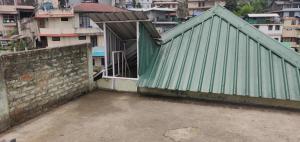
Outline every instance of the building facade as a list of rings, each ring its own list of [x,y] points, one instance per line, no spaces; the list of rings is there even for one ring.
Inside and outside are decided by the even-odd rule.
[[[153,6],[156,7],[163,8],[167,8],[178,9],[178,1],[174,0],[153,0]]]
[[[298,0],[276,0],[272,3],[271,4],[270,11],[275,12],[279,12],[285,9],[300,8],[300,1]]]
[[[282,39],[284,42],[288,42],[290,43],[292,48],[296,50],[295,51],[299,52],[300,51],[299,47],[300,39],[300,22],[299,18],[295,17],[285,17],[284,19],[283,30]]]
[[[159,33],[162,33],[167,31],[174,27],[178,24],[178,20],[176,12],[177,10],[174,8],[164,8],[155,7],[151,8],[147,8],[143,9],[139,8],[131,8],[127,10],[132,11],[141,11],[146,14],[149,19],[154,25],[156,29]]]
[[[49,47],[55,47],[69,45],[74,45],[84,43],[91,43],[93,47],[97,47],[102,45],[102,30],[86,16],[81,13],[80,9],[76,11],[74,8],[67,6],[68,4],[64,7],[58,5],[57,0],[53,2],[48,8],[48,3],[41,3],[41,5],[37,12],[36,11],[35,17],[38,23],[39,29],[39,34],[40,40],[37,45],[42,48]],[[47,4],[47,6],[44,5]]]
[[[225,4],[226,4],[224,0],[187,0],[188,4],[188,9],[190,17],[191,16],[195,16],[199,15],[205,11],[211,8],[217,4],[222,5],[220,6],[225,6]]]
[[[281,41],[283,26],[281,22],[281,20],[278,14],[248,14],[244,19],[249,23],[251,24],[265,34],[278,41],[281,42]]]
[[[0,47],[6,47],[9,43],[11,41],[21,33],[21,23],[28,18],[32,17],[34,10],[34,6],[37,2],[34,0],[0,0]]]

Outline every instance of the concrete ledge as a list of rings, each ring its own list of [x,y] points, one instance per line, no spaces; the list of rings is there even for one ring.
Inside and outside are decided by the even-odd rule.
[[[146,95],[165,96],[174,97],[189,98],[203,100],[218,101],[232,103],[238,104],[255,105],[260,106],[275,107],[291,109],[295,109],[300,110],[300,102],[276,99],[271,99],[254,97],[244,96],[231,95],[219,94],[208,93],[190,92],[181,91],[167,90],[158,89],[142,88],[138,88],[138,93],[142,95]]]
[[[125,92],[137,92],[137,80],[133,79],[119,78],[104,78],[97,81],[97,86],[99,89],[106,90],[122,91]]]

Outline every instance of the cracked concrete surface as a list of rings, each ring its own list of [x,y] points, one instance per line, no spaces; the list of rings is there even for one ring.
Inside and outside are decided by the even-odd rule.
[[[199,128],[189,127],[185,128],[181,128],[170,130],[167,131],[164,136],[168,137],[172,140],[176,142],[185,141],[187,141],[195,137],[200,134]]]
[[[40,116],[15,127],[0,135],[0,141],[16,138],[17,142],[101,142],[185,142],[228,142],[241,141],[245,142],[270,141],[287,141],[296,142],[300,141],[300,113],[296,112],[236,105],[230,105],[212,102],[194,101],[183,101],[178,99],[155,98],[140,96],[128,93],[120,93],[104,91],[96,91],[52,110]]]

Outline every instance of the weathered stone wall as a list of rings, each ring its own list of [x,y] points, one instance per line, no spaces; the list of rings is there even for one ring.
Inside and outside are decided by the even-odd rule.
[[[86,92],[90,89],[91,79],[91,75],[89,69],[90,60],[89,56],[90,49],[87,44],[73,46],[56,48],[51,48],[1,55],[0,57],[0,61],[2,73],[0,71],[0,79],[2,74],[3,80],[2,90],[4,92],[1,96],[7,97],[8,111],[11,124],[21,122],[46,110],[51,106],[62,103]],[[1,81],[0,86],[1,88]]]

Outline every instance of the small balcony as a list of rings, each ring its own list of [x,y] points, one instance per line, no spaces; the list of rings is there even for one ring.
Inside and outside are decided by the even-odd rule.
[[[75,29],[71,28],[40,28],[40,35],[46,36],[55,35],[59,35],[57,36],[62,35],[71,35],[75,34]]]
[[[17,11],[15,6],[13,5],[0,5],[0,9],[1,13],[6,14],[17,14]]]
[[[14,0],[0,0],[0,5],[15,5]]]
[[[102,30],[99,28],[76,28],[75,31],[76,34],[91,35],[98,35],[102,34]]]
[[[289,29],[283,29],[282,36],[283,37],[298,37],[299,33],[297,30]]]
[[[17,0],[17,5],[22,6],[35,6],[36,2],[37,4],[36,0]]]
[[[60,9],[62,8],[58,8],[56,9],[50,9],[46,10],[44,9],[40,9],[36,12],[35,17],[38,18],[43,18],[58,17],[73,17],[74,15],[74,10],[71,8],[66,8]]]
[[[19,9],[29,9],[33,10],[35,5],[37,4],[36,0],[17,0],[17,3],[16,8]]]

